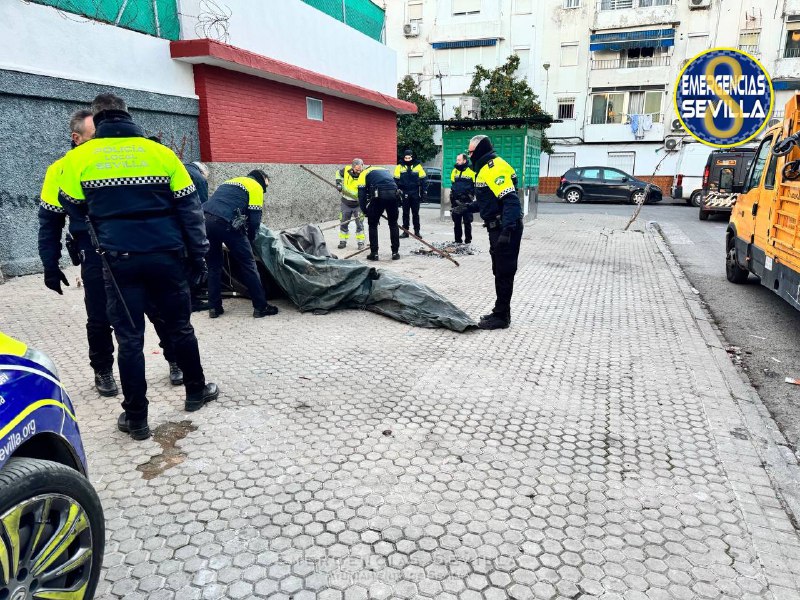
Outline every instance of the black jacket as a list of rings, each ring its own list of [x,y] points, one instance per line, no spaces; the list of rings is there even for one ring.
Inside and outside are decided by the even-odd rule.
[[[398,188],[392,175],[384,167],[369,166],[362,171],[357,181],[359,204],[363,212],[366,212],[368,200],[375,198],[379,198],[392,200],[396,200]]]
[[[95,138],[70,151],[63,159],[59,187],[59,199],[71,220],[84,220],[88,214],[96,230],[101,247],[109,251],[142,253],[181,251],[193,259],[205,256],[208,250],[204,219],[195,187],[187,171],[173,151],[167,147],[146,138],[140,127],[133,122],[129,114],[123,111],[105,111],[95,116],[96,131]]]

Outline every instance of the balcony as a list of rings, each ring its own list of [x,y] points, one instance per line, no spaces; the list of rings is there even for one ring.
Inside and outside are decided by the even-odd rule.
[[[598,11],[618,10],[634,8],[648,8],[658,6],[667,6],[675,4],[675,0],[600,0],[598,3]]]
[[[590,122],[586,124],[585,129],[584,138],[586,142],[663,142],[665,133],[663,121],[663,115],[654,115],[659,121],[654,120],[652,128],[648,131],[644,133],[643,137],[637,138],[633,131],[629,123],[611,124],[593,124]]]
[[[662,56],[664,57],[642,58],[628,58],[605,60],[591,60],[591,70],[607,70],[634,69],[652,67],[660,67],[669,66],[671,61],[671,56]]]
[[[755,56],[758,56],[760,53],[759,45],[738,45],[738,49]]]
[[[800,58],[800,48],[794,47],[788,47],[783,49],[782,54],[781,52],[783,58],[793,59],[796,58]]]
[[[597,4],[594,20],[594,30],[613,29],[625,27],[636,27],[657,24],[676,23],[678,19],[676,0],[600,0]]]

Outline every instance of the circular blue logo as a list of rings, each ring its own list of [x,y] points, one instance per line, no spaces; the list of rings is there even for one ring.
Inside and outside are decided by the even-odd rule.
[[[717,147],[729,147],[739,145],[756,137],[765,127],[773,109],[774,92],[770,78],[763,66],[756,59],[745,52],[735,49],[717,48],[703,52],[688,62],[679,75],[674,96],[676,112],[680,121],[689,134],[700,142]]]

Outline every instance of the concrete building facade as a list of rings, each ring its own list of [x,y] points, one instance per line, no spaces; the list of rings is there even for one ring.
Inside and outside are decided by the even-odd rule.
[[[560,175],[572,166],[592,164],[614,166],[640,176],[660,175],[657,182],[666,189],[675,171],[679,148],[689,139],[675,121],[674,84],[686,60],[711,47],[741,48],[759,59],[774,79],[776,91],[775,117],[780,117],[787,98],[800,87],[800,0],[472,0],[388,0],[387,9],[386,43],[399,52],[400,78],[410,73],[420,81],[424,92],[444,105],[444,117],[450,117],[468,87],[476,63],[492,69],[513,53],[520,55],[521,71],[550,114],[561,120],[546,131],[556,151],[541,158],[542,193],[552,192]]]
[[[48,6],[21,0],[0,2],[0,118],[8,129],[0,142],[0,166],[5,176],[0,188],[0,278],[40,271],[36,245],[38,196],[46,167],[69,149],[68,117],[74,110],[85,107],[100,92],[113,91],[125,98],[135,119],[187,161],[202,159],[210,164],[210,190],[229,177],[241,175],[258,165],[273,177],[265,206],[265,221],[275,228],[333,219],[338,211],[338,195],[298,167],[304,163],[326,177],[357,155],[377,165],[395,163],[396,114],[416,111],[414,105],[396,99],[397,55],[384,44],[299,0],[282,1],[280,11],[268,11],[261,0],[228,0],[224,5],[196,0],[173,0],[170,12],[180,20],[167,33],[131,22],[116,23],[88,11],[93,2]],[[138,2],[153,13],[152,0],[130,0],[124,5],[132,10]],[[72,7],[84,6],[83,15],[65,12]],[[165,10],[171,0],[159,0],[158,11]]]

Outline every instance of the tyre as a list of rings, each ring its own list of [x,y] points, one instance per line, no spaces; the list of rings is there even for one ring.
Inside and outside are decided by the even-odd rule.
[[[582,199],[582,193],[579,189],[571,188],[565,194],[565,198],[566,202],[573,204],[580,202]]]
[[[696,191],[691,194],[690,198],[687,202],[693,206],[699,207],[701,203],[702,193],[701,191]]]
[[[734,238],[731,236],[728,240],[726,246],[726,276],[729,282],[739,284],[744,283],[748,280],[749,271],[740,267],[738,263],[735,246]]]
[[[0,472],[0,521],[5,535],[0,536],[2,551],[10,562],[10,576],[7,584],[0,575],[0,598],[93,598],[99,578],[105,543],[104,517],[100,500],[88,480],[78,472],[64,465],[48,461],[28,458],[11,458]]]
[[[700,208],[699,211],[699,220],[703,221],[707,221],[709,219],[710,213]]]
[[[645,190],[636,190],[631,194],[630,201],[631,204],[642,204],[645,200]]]

